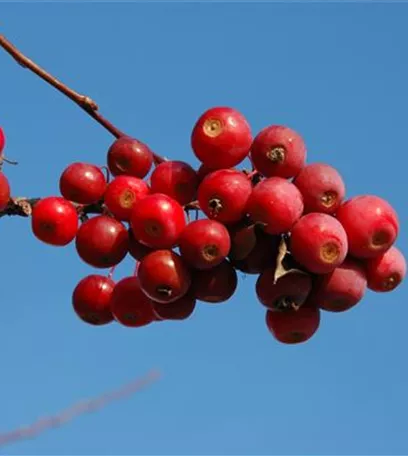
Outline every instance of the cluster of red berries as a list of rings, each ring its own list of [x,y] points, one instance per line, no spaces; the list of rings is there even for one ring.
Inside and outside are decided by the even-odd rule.
[[[301,136],[286,126],[269,125],[253,137],[250,126],[242,114],[232,108],[217,107],[208,110],[197,120],[191,135],[192,150],[202,164],[197,171],[186,162],[158,160],[146,144],[127,136],[121,137],[112,144],[107,154],[107,177],[100,167],[85,163],[73,163],[64,170],[60,178],[60,195],[44,198],[36,203],[32,212],[32,229],[35,236],[46,243],[62,247],[74,240],[79,258],[94,268],[115,268],[129,253],[136,261],[135,273],[114,283],[111,275],[92,274],[82,279],[73,292],[73,308],[80,318],[89,324],[100,325],[116,321],[126,326],[138,327],[160,320],[189,318],[198,302],[219,303],[227,301],[237,289],[237,271],[258,275],[256,293],[260,303],[266,307],[266,325],[277,340],[286,343],[299,343],[310,339],[319,327],[321,309],[334,312],[346,311],[360,302],[367,289],[379,292],[391,291],[399,285],[406,273],[405,259],[395,245],[399,229],[398,215],[388,202],[378,196],[362,195],[345,200],[345,185],[339,172],[330,165],[321,163],[306,164],[306,146]],[[10,197],[4,176],[0,174],[0,207]],[[245,159],[249,159],[253,170],[236,169]],[[81,214],[84,208],[99,208],[93,216]],[[0,149],[5,141],[0,129]],[[192,211],[197,217],[190,219]]]

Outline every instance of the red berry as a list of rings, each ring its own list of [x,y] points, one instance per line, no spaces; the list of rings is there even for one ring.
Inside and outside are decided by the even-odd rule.
[[[311,272],[318,274],[325,274],[331,272],[343,262],[346,257],[348,249],[347,235],[343,227],[339,221],[332,216],[327,214],[315,213],[310,213],[300,218],[291,231],[290,246],[290,250],[295,260]]]
[[[209,174],[215,171],[214,169],[210,168],[203,164],[202,163],[197,171],[198,184],[199,183],[201,183],[204,178]]]
[[[129,239],[129,252],[132,257],[136,260],[139,261],[146,255],[152,251],[153,250],[149,247],[145,246],[135,239],[133,232],[130,228],[128,231]]]
[[[303,210],[303,200],[300,192],[294,184],[280,177],[273,177],[264,180],[255,186],[249,198],[247,206],[247,211],[251,219],[255,222],[264,224],[265,231],[270,234],[280,234],[290,231],[293,225],[298,221],[302,214]]]
[[[221,263],[228,254],[231,246],[228,230],[220,223],[216,221],[207,219],[201,219],[188,224],[182,233],[179,242],[180,252],[183,259],[191,266],[198,269],[209,269]]]
[[[260,131],[252,143],[250,155],[255,168],[259,172],[266,177],[271,177],[275,176],[285,178],[290,178],[296,176],[304,166],[306,158],[306,148],[302,137],[295,131],[285,126],[271,125]]]
[[[315,212],[320,212],[330,214],[334,214],[342,202],[345,196],[345,185],[343,179],[336,169],[329,165],[321,163],[314,163],[308,165],[301,170],[294,181],[295,184],[302,194],[305,208],[304,213]]]
[[[366,292],[367,282],[365,271],[361,264],[351,258],[346,258],[345,261],[332,272],[326,275],[318,276],[314,285],[312,293],[309,300],[326,311],[337,312],[343,312],[353,307],[360,302]]]
[[[349,251],[352,256],[359,258],[372,258],[386,252],[396,240],[399,230],[399,224],[398,217],[394,209],[388,202],[381,198],[373,195],[360,195],[352,198],[348,200],[339,207],[336,216],[343,226],[348,236]]]
[[[238,283],[236,271],[235,270],[229,261],[225,260],[220,264],[212,269],[204,270],[198,270],[194,272],[192,287],[192,291],[198,300],[211,303],[219,303],[224,302],[231,298],[235,291]]]
[[[68,200],[83,204],[92,204],[98,202],[103,196],[106,186],[106,179],[101,169],[94,165],[86,163],[75,162],[69,165],[63,172],[60,177],[59,186],[61,195]]]
[[[124,326],[131,327],[139,327],[148,325],[156,319],[151,300],[141,291],[139,279],[135,276],[130,276],[124,278],[117,283],[113,290],[110,306],[112,314],[117,321]]]
[[[181,298],[188,292],[191,282],[190,272],[181,257],[176,253],[170,250],[156,250],[145,256],[140,262],[138,270],[138,275],[143,292],[154,301],[164,303],[171,303]]]
[[[153,308],[157,316],[157,320],[184,320],[190,317],[195,309],[196,303],[196,299],[191,293],[187,293],[186,295],[179,299],[169,304],[169,303],[164,304],[162,303],[153,302]]]
[[[78,231],[76,239],[76,247],[79,257],[86,263],[96,268],[110,268],[120,263],[124,258],[128,252],[129,241],[128,238],[128,233],[124,225],[120,222],[106,215],[99,215],[88,220],[81,225]]]
[[[276,340],[282,343],[289,344],[293,344],[302,343],[310,339],[316,332],[320,324],[320,310],[316,307],[307,305],[303,305],[297,310],[292,310],[284,312],[279,312],[267,310],[266,315],[266,323],[269,330]]]
[[[259,226],[253,224],[249,225],[239,222],[236,224],[228,227],[231,242],[231,246],[229,254],[229,257],[235,261],[241,260],[247,257],[254,248],[257,242],[257,233]]]
[[[113,316],[110,309],[110,300],[115,285],[112,279],[101,275],[92,274],[85,277],[78,283],[73,292],[72,299],[72,304],[75,312],[81,320],[92,325],[104,325],[113,321]]]
[[[113,214],[116,219],[124,221],[129,221],[133,208],[138,202],[150,193],[150,189],[146,182],[139,178],[125,175],[120,175],[111,181],[108,185],[105,192],[104,201],[109,211]]]
[[[150,170],[153,163],[153,156],[152,152],[147,145],[135,139],[123,136],[116,140],[111,146],[108,151],[107,158],[108,166],[110,171],[114,176],[121,175],[128,175],[140,178],[144,178]]]
[[[191,137],[191,142],[192,148],[197,158],[204,164],[210,168],[215,169],[229,168],[237,165],[245,159],[249,152],[252,141],[252,136],[250,127],[247,121],[243,115],[234,109],[227,107],[214,107],[204,112],[197,121],[193,129]]]
[[[366,268],[368,284],[368,288],[376,292],[388,292],[394,290],[403,280],[406,274],[407,267],[405,258],[399,249],[393,246],[383,254],[374,258],[366,260]]]
[[[78,229],[78,217],[76,209],[72,203],[61,197],[47,197],[40,200],[34,205],[32,213],[31,222],[33,234],[44,243],[56,246],[64,246],[70,243],[76,236]]]
[[[1,155],[3,151],[5,146],[6,140],[4,132],[2,128],[0,126],[0,153]]]
[[[216,219],[222,223],[233,223],[239,221],[244,216],[247,202],[252,190],[251,184],[246,175],[239,171],[226,169],[222,169],[214,172],[206,176],[198,188],[198,201],[201,209],[210,219]]]
[[[176,245],[182,232],[186,225],[186,220],[184,211],[182,207],[177,201],[166,195],[157,193],[146,196],[135,205],[130,218],[132,230],[136,239],[140,242],[151,248],[162,249],[170,248]]]
[[[277,310],[296,309],[304,304],[312,289],[312,279],[310,275],[299,272],[293,272],[282,276],[274,283],[275,268],[270,268],[261,273],[256,282],[256,291],[259,301],[265,306],[273,310]]]
[[[0,171],[0,211],[5,209],[10,199],[10,187],[9,182],[6,176]]]
[[[195,199],[198,185],[198,177],[196,171],[187,163],[180,161],[167,161],[159,164],[152,173],[150,179],[152,191],[154,193],[163,193],[173,198],[180,204],[184,206]]]

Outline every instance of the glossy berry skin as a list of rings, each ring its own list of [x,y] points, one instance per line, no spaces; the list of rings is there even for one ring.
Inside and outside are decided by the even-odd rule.
[[[79,221],[76,209],[72,203],[61,197],[54,197],[50,196],[42,199],[35,204],[33,208],[31,220],[32,231],[36,238],[47,244],[58,246],[64,246],[70,243],[74,239],[77,234]]]
[[[113,321],[113,316],[110,309],[110,303],[111,297],[115,284],[113,280],[105,276],[93,274],[85,277],[77,284],[73,292],[72,299],[72,304],[75,312],[81,320],[89,324],[97,326],[108,324]]]
[[[214,219],[222,223],[233,223],[239,221],[245,214],[247,202],[252,190],[251,184],[246,175],[239,171],[226,169],[222,169],[209,174],[203,180],[198,189],[198,200],[200,208],[210,219]]]
[[[131,229],[128,230],[129,242],[129,253],[136,261],[140,261],[143,257],[152,251],[153,250],[149,247],[148,247],[136,240]]]
[[[120,175],[113,179],[107,186],[104,198],[105,205],[115,218],[122,221],[129,221],[134,206],[142,199],[150,193],[150,189],[146,182],[139,178],[125,175]]]
[[[399,223],[397,214],[393,208],[388,202],[381,198],[373,195],[361,195],[352,198],[343,203],[337,211],[336,216],[343,226],[348,236],[349,250],[350,254],[357,258],[373,258],[386,252],[393,244],[397,238],[399,230]]]
[[[298,133],[286,126],[272,125],[261,130],[254,139],[251,148],[250,156],[256,170],[266,177],[273,177],[292,178],[298,174],[305,164],[306,158],[306,147],[302,138]]]
[[[6,141],[5,134],[4,135],[4,131],[0,126],[0,154],[2,154],[3,153]]]
[[[214,107],[204,112],[197,121],[193,129],[191,137],[191,146],[196,156],[203,164],[212,169],[218,169],[234,167],[244,160],[248,154],[252,143],[252,134],[249,124],[243,115],[233,108],[225,107]]]
[[[313,163],[304,167],[297,176],[294,183],[301,193],[303,197],[304,207],[304,213],[316,212],[320,212],[328,214],[334,214],[344,199],[345,195],[345,185],[341,176],[337,170],[328,164],[320,163]]]
[[[332,216],[327,214],[315,213],[310,213],[300,218],[291,231],[290,246],[290,250],[295,260],[312,273],[321,274],[326,274],[331,272],[341,264],[346,257],[348,250],[348,244],[346,232],[340,222]]]
[[[294,310],[283,312],[279,312],[267,310],[266,315],[266,323],[269,330],[276,340],[282,343],[289,344],[294,344],[303,343],[310,339],[315,334],[319,327],[320,323],[320,311],[316,306],[302,305],[298,310]]]
[[[10,193],[10,187],[9,182],[6,176],[0,170],[0,211],[6,208],[7,205],[10,199],[11,194]]]
[[[149,147],[143,143],[131,137],[124,136],[116,140],[111,146],[108,151],[107,158],[108,167],[110,171],[114,176],[123,175],[128,175],[140,178],[143,178],[147,175],[151,168],[153,163],[153,154]]]
[[[237,287],[238,282],[237,275],[235,270],[229,261],[225,260],[220,264],[212,269],[194,271],[192,286],[192,291],[197,299],[204,302],[213,303],[219,303],[227,301],[232,297]]]
[[[98,202],[103,197],[106,187],[106,179],[101,169],[94,165],[86,163],[76,162],[69,165],[62,173],[60,177],[59,184],[61,195],[68,200],[82,204],[92,204]]]
[[[167,161],[159,164],[152,173],[150,178],[151,188],[153,193],[162,193],[171,197],[183,206],[195,200],[199,181],[196,171],[187,163],[180,161]]]
[[[139,279],[135,276],[130,276],[122,279],[118,282],[114,288],[111,299],[110,306],[111,311],[116,321],[122,325],[128,327],[140,327],[145,326],[156,320],[156,317],[151,300],[141,291]]]
[[[143,292],[154,301],[162,303],[171,303],[181,298],[188,292],[191,282],[191,276],[188,268],[180,256],[176,253],[170,250],[155,250],[147,255],[140,261],[138,269],[138,275]]]
[[[228,254],[231,246],[230,237],[228,231],[224,225],[216,221],[208,219],[203,219],[191,222],[186,227],[182,233],[179,242],[179,246],[181,255],[188,265],[197,269],[209,269],[221,263]]]
[[[256,282],[256,292],[258,299],[262,305],[272,310],[278,310],[294,309],[303,305],[306,301],[312,289],[312,280],[310,275],[299,272],[292,272],[282,276],[274,283],[275,268],[270,268],[261,273]]]
[[[76,249],[79,256],[84,262],[96,268],[110,268],[120,263],[124,258],[128,252],[129,243],[127,230],[123,224],[115,219],[105,215],[98,215],[88,220],[81,225],[76,236]]]
[[[153,308],[156,315],[157,320],[184,320],[190,317],[194,311],[196,306],[196,298],[191,293],[187,293],[186,295],[179,299],[169,304],[167,303],[165,304],[152,301]]]
[[[178,202],[166,195],[157,193],[146,196],[135,205],[130,218],[132,230],[136,239],[143,244],[149,247],[159,249],[166,249],[177,245],[180,236],[186,225],[186,220],[184,211],[182,207]]]
[[[247,211],[251,219],[255,222],[264,224],[265,231],[270,234],[275,235],[290,231],[293,226],[300,218],[303,212],[303,199],[301,193],[294,184],[280,177],[271,177],[259,183],[253,190],[248,200],[247,207]]]
[[[397,247],[393,246],[382,255],[366,260],[365,265],[368,283],[368,288],[376,292],[389,292],[395,289],[402,282],[405,277],[407,268],[406,261],[400,250]]]
[[[318,276],[314,285],[310,300],[322,309],[333,312],[343,312],[353,307],[361,301],[367,289],[367,283],[366,274],[362,265],[354,259],[346,257],[345,261],[332,272],[330,274]]]

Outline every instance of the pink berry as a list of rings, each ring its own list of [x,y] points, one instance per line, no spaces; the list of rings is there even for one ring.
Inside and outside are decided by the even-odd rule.
[[[353,307],[360,302],[366,292],[367,284],[366,274],[362,265],[348,256],[342,264],[329,274],[318,276],[314,285],[312,293],[309,300],[326,311],[337,312],[343,312]]]
[[[108,151],[107,158],[108,166],[110,171],[114,176],[123,175],[128,175],[140,178],[144,178],[150,170],[153,163],[153,154],[147,145],[133,138],[123,136],[116,140],[111,146]]]
[[[306,148],[303,140],[301,136],[293,130],[285,126],[272,125],[261,130],[255,138],[251,147],[251,151],[250,155],[253,163],[258,172],[267,177],[275,177],[290,178],[296,176],[304,166],[306,158]]]
[[[320,212],[328,214],[334,214],[342,202],[345,196],[345,185],[341,176],[336,169],[329,165],[322,163],[313,163],[304,167],[297,176],[294,183],[302,194],[305,208],[303,213],[316,212]]]
[[[4,149],[6,141],[6,137],[5,136],[4,131],[1,126],[0,129],[0,155],[1,155]]]
[[[338,210],[336,216],[343,226],[348,236],[349,250],[351,255],[358,258],[373,258],[386,252],[393,244],[398,236],[399,228],[398,216],[393,208],[388,202],[381,198],[373,195],[360,195],[352,198],[343,203]]]
[[[267,233],[275,235],[290,231],[292,227],[299,219],[303,212],[303,201],[301,193],[294,184],[280,177],[271,177],[259,183],[253,190],[248,200],[247,211],[250,217],[254,222],[264,224],[264,228]]]
[[[161,163],[155,168],[150,177],[151,187],[153,193],[163,193],[173,198],[180,204],[184,206],[195,199],[198,185],[198,177],[196,171],[187,163],[180,161],[167,161]]]
[[[204,112],[197,121],[193,129],[191,137],[191,142],[192,148],[197,158],[204,164],[210,168],[215,169],[229,168],[237,165],[245,159],[249,152],[252,141],[252,136],[250,127],[244,116],[236,110],[228,107],[214,107]]]
[[[177,244],[180,236],[186,225],[186,220],[184,211],[182,207],[177,201],[166,195],[157,193],[146,196],[135,205],[130,218],[132,230],[136,239],[143,244],[149,247],[159,249],[164,249],[171,248]]]
[[[180,252],[183,259],[191,266],[198,269],[209,269],[221,263],[228,254],[231,246],[229,233],[225,226],[216,221],[207,219],[201,219],[188,224],[181,235],[179,243]]]
[[[247,202],[252,190],[251,184],[246,175],[239,171],[226,169],[222,169],[214,172],[206,176],[198,188],[198,200],[201,210],[211,219],[215,219],[222,223],[233,223],[239,221],[245,214]]]
[[[0,211],[4,210],[8,204],[10,200],[10,187],[9,182],[6,176],[0,170]]]
[[[343,262],[346,257],[348,249],[347,235],[343,227],[339,221],[332,216],[320,213],[311,213],[302,216],[292,229],[290,240],[290,250],[295,260],[311,272],[318,274],[326,274],[331,272]]]
[[[395,289],[403,280],[406,274],[407,267],[405,258],[401,252],[397,247],[393,246],[383,254],[374,258],[368,259],[365,264],[368,282],[368,288],[376,292],[389,292]]]
[[[133,208],[138,202],[150,193],[150,189],[146,182],[139,178],[133,176],[121,175],[118,176],[109,183],[106,189],[104,200],[106,206],[116,219],[123,221],[129,221]]]
[[[69,165],[63,172],[60,177],[59,184],[61,195],[68,200],[82,204],[92,204],[97,202],[103,197],[106,186],[106,179],[101,169],[94,165],[86,163],[76,162]]]

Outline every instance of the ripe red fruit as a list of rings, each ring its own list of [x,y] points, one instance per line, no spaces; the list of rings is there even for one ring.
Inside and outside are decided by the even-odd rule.
[[[315,212],[320,212],[328,214],[334,214],[342,202],[345,196],[345,185],[341,176],[337,170],[331,166],[323,163],[313,163],[304,167],[297,176],[294,183],[301,193],[303,197],[304,205],[304,213]]]
[[[381,198],[373,195],[360,195],[352,198],[348,200],[339,207],[336,216],[343,226],[348,236],[349,251],[352,256],[359,258],[373,258],[386,252],[396,240],[399,230],[399,223],[397,214],[393,208],[388,202]]]
[[[76,236],[76,249],[81,259],[86,263],[96,268],[110,268],[120,263],[124,258],[128,252],[129,241],[128,238],[128,233],[124,225],[120,222],[106,215],[98,215],[88,220],[81,225]]]
[[[153,250],[149,247],[145,246],[135,239],[134,235],[131,229],[128,230],[129,242],[129,252],[132,257],[136,260],[139,261],[146,255],[152,251]]]
[[[250,194],[251,194],[252,188],[250,181],[242,172],[228,169],[223,169],[211,173],[204,178],[198,189],[198,200],[201,210],[211,219],[215,219],[222,223],[233,223],[239,221],[245,214],[246,205]]]
[[[86,163],[75,162],[69,165],[62,173],[60,177],[59,184],[61,195],[68,200],[82,204],[92,204],[98,202],[103,196],[106,186],[106,179],[101,169],[94,165]]]
[[[210,168],[203,164],[201,164],[197,171],[198,183],[201,183],[204,178],[209,174],[215,171],[214,169]]]
[[[198,270],[194,272],[192,287],[192,291],[198,300],[211,303],[219,303],[227,301],[234,293],[237,287],[237,275],[235,270],[229,261],[225,260],[220,264],[212,269],[204,270]]]
[[[7,205],[10,199],[10,187],[9,182],[6,176],[0,171],[0,211],[4,209]]]
[[[264,224],[265,231],[270,234],[280,234],[290,231],[293,225],[298,221],[302,214],[303,210],[303,199],[301,193],[294,184],[280,177],[271,177],[259,183],[253,190],[248,200],[247,207],[247,211],[251,219],[255,222]]]
[[[244,116],[236,110],[228,107],[214,107],[204,112],[197,121],[193,129],[191,137],[191,146],[197,158],[204,164],[210,168],[215,169],[229,168],[235,166],[244,160],[248,154],[252,143],[252,136],[250,126]]]
[[[292,272],[282,276],[274,283],[275,268],[270,268],[261,273],[256,282],[256,291],[259,301],[266,307],[272,310],[279,310],[294,309],[303,305],[308,297],[312,289],[312,279],[310,275],[299,272]]]
[[[405,258],[401,252],[397,247],[393,246],[383,254],[374,258],[365,261],[368,284],[368,288],[376,292],[388,292],[394,290],[403,280],[406,274],[407,267]]]
[[[113,316],[110,309],[110,300],[115,284],[112,279],[101,275],[92,274],[85,277],[77,284],[73,292],[72,299],[72,304],[75,312],[81,320],[92,325],[104,325],[113,321]]]
[[[320,310],[316,307],[304,304],[297,310],[291,310],[283,312],[279,312],[267,310],[266,315],[266,323],[269,330],[275,339],[282,343],[289,344],[294,344],[306,342],[308,340],[315,334],[320,324]]]
[[[251,148],[250,156],[256,170],[266,177],[271,177],[275,176],[285,178],[290,178],[296,176],[304,166],[306,159],[306,147],[302,138],[297,132],[285,126],[275,125],[271,125],[261,130],[254,139]]]
[[[78,216],[75,207],[72,203],[61,197],[47,197],[40,200],[34,205],[32,213],[31,222],[33,234],[44,243],[56,246],[64,246],[70,243],[76,236],[78,229]]]
[[[149,195],[142,199],[134,207],[130,219],[133,232],[136,239],[143,244],[149,247],[159,249],[165,249],[170,248],[176,245],[182,232],[186,225],[186,220],[184,211],[182,207],[177,201],[166,195],[157,193]]]
[[[161,163],[155,168],[150,177],[151,187],[153,193],[162,193],[171,197],[183,206],[189,203],[195,199],[198,185],[198,177],[196,171],[187,163],[180,161],[167,161]]]
[[[229,226],[228,228],[230,236],[231,244],[229,255],[230,258],[238,261],[243,259],[247,257],[254,248],[257,242],[257,232],[261,229],[259,226],[252,224],[249,225],[245,223],[239,222],[237,224]]]
[[[141,291],[139,279],[135,276],[130,276],[124,278],[117,283],[113,290],[110,305],[111,311],[115,319],[121,324],[128,327],[139,327],[148,325],[156,319],[151,300]]]
[[[346,257],[348,249],[347,235],[343,227],[339,221],[333,217],[327,214],[317,213],[310,213],[302,217],[292,228],[290,242],[290,250],[295,260],[311,272],[318,274],[323,274],[330,273],[343,262]]]
[[[140,285],[143,291],[148,297],[154,301],[162,303],[171,303],[181,298],[188,292],[191,282],[190,271],[180,256],[176,253],[170,250],[155,250],[144,257],[139,263],[138,274]]]
[[[153,163],[153,156],[152,152],[147,145],[133,138],[123,136],[116,140],[111,146],[108,151],[107,158],[108,166],[110,171],[114,176],[121,175],[128,175],[140,178],[144,178],[150,170]]]
[[[1,155],[4,149],[6,140],[4,132],[2,128],[0,126],[0,153]]]
[[[115,218],[122,221],[129,221],[134,206],[142,199],[150,193],[150,189],[146,182],[139,178],[125,175],[120,175],[111,181],[107,186],[104,198],[105,205]]]
[[[345,261],[332,272],[326,275],[318,276],[314,285],[312,293],[309,300],[326,311],[337,312],[343,312],[353,307],[360,302],[366,292],[367,284],[366,275],[363,266],[349,256]]]
[[[164,304],[162,303],[152,302],[153,308],[158,320],[184,320],[190,317],[195,309],[196,303],[196,298],[191,293],[187,293],[186,295],[179,299],[169,304],[169,303]]]
[[[188,224],[180,236],[179,245],[181,255],[184,260],[191,266],[198,269],[209,269],[221,263],[228,254],[231,246],[229,233],[225,226],[216,221],[207,219],[201,219]]]

